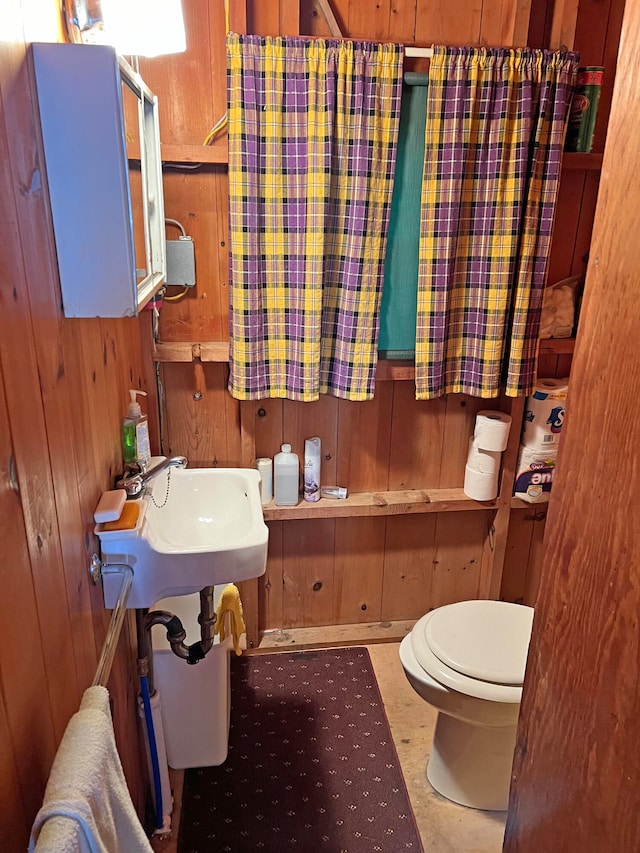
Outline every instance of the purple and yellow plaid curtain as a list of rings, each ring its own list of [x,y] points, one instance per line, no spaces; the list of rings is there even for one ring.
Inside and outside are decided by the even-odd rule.
[[[355,401],[373,397],[383,267],[394,175],[401,91],[403,49],[397,45],[231,35],[227,39],[229,118],[230,253],[230,393],[239,400],[281,397],[309,402],[323,392]]]
[[[416,346],[416,398],[428,399],[454,391],[488,398],[498,396],[506,362],[506,395],[514,396],[530,394],[535,380],[538,329],[560,173],[565,126],[574,86],[578,55],[529,49],[436,48],[430,64],[422,202]]]

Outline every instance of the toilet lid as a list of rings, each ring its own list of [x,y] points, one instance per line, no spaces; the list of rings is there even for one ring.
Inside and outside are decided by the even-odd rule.
[[[506,685],[523,685],[533,614],[533,608],[506,602],[485,600],[487,601],[466,601],[444,606],[432,611],[424,627],[424,635],[427,645],[439,660],[452,670],[475,679]]]

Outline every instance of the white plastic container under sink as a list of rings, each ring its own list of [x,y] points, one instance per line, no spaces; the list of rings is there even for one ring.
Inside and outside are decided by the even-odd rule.
[[[173,769],[220,765],[227,758],[230,715],[230,682],[229,655],[233,648],[233,641],[229,631],[223,643],[216,634],[214,645],[204,659],[192,666],[172,652],[166,637],[166,629],[160,624],[152,627],[154,681],[160,697],[161,713],[168,764]],[[185,644],[190,645],[200,640],[200,627],[197,621],[200,607],[200,596],[195,594],[163,599],[157,602],[152,609],[169,611],[179,617],[187,634]],[[214,587],[216,605],[225,586]],[[228,613],[225,618],[231,620]]]

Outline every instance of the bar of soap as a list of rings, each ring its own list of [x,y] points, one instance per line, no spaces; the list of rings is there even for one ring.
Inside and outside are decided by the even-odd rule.
[[[115,521],[119,519],[126,502],[126,492],[122,489],[107,491],[103,492],[94,513],[94,520],[99,523]]]
[[[120,517],[116,520],[105,522],[102,526],[102,531],[123,530],[135,528],[137,523],[140,512],[140,503],[133,501],[125,503]]]

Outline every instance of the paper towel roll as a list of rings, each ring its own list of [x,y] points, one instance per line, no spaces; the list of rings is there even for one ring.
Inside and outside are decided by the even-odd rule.
[[[557,446],[559,442],[565,413],[565,404],[568,386],[568,379],[538,379],[533,394],[527,397],[523,424],[522,445],[532,449],[543,449]]]
[[[481,473],[486,473],[495,474],[499,471],[501,460],[501,453],[497,451],[488,451],[478,447],[473,436],[469,441],[469,447],[467,461],[467,466]]]
[[[515,496],[532,503],[548,501],[553,481],[557,450],[553,448],[541,450],[525,447],[521,445],[518,458],[514,488]]]
[[[504,413],[497,411],[479,411],[476,417],[474,433],[474,438],[476,446],[484,450],[501,452],[506,449],[511,423],[511,417]]]
[[[469,497],[475,500],[482,501],[487,501],[492,500],[497,497],[498,491],[498,472],[492,473],[483,473],[468,466],[465,466],[464,493]]]

